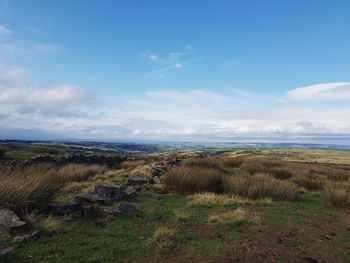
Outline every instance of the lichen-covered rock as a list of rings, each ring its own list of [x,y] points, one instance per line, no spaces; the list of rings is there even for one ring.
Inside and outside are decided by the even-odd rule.
[[[107,204],[113,202],[114,200],[109,198],[103,197],[100,196],[94,193],[89,193],[91,194],[85,194],[79,195],[75,198],[80,202],[87,203]]]
[[[17,215],[12,211],[7,209],[0,209],[0,232],[11,234],[14,234],[19,233],[25,230],[27,226],[25,222],[21,221]]]

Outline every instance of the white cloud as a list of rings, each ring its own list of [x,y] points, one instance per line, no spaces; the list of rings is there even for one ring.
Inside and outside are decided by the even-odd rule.
[[[6,27],[0,24],[0,35],[7,35],[12,34],[12,31]]]
[[[23,68],[19,67],[13,67],[1,66],[0,64],[0,88],[15,87],[22,85],[28,81],[29,75],[30,75],[28,71]]]
[[[82,87],[66,85],[58,85],[58,86],[42,88],[15,88],[0,90],[0,102],[5,104],[14,104],[49,105],[62,105],[84,100],[88,97],[86,90]]]
[[[287,92],[287,97],[296,100],[350,100],[350,82],[337,82],[335,83],[325,83],[302,87],[291,90]]]

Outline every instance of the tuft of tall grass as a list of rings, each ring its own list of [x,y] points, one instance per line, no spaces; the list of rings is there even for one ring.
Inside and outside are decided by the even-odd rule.
[[[153,234],[148,240],[148,244],[149,244],[151,248],[155,249],[157,253],[162,253],[169,249],[174,244],[176,232],[176,229],[165,226],[161,226],[156,229],[155,230]]]
[[[254,203],[250,200],[234,196],[220,195],[213,193],[209,193],[205,192],[207,193],[200,193],[192,195],[188,197],[188,205],[191,206],[203,206],[207,207],[224,206],[228,206],[241,205]]]
[[[2,170],[0,176],[0,208],[7,208],[12,209],[18,212],[25,208],[39,207],[43,204],[50,201],[64,184],[67,182],[78,181],[84,180],[93,175],[104,171],[105,167],[93,165],[84,165],[74,164],[59,167],[41,164],[28,167],[19,167],[12,170],[8,169]]]
[[[270,198],[274,200],[296,200],[298,197],[298,190],[295,184],[284,180],[283,181],[275,178],[267,174],[246,175],[242,174],[242,175],[227,177],[224,181],[224,188],[227,193],[244,197],[248,198],[257,199]]]
[[[32,211],[31,213],[27,213],[24,217],[24,219],[28,225],[32,228],[37,230],[42,233],[47,233],[56,232],[60,230],[63,226],[65,220],[61,218],[57,218],[51,215],[46,216],[42,214],[40,214],[36,211]]]
[[[179,166],[169,171],[164,178],[164,183],[166,186],[167,190],[175,192],[179,194],[190,194],[202,192],[210,192],[221,193],[223,189],[222,186],[222,179],[221,172],[217,170],[212,168],[190,167],[183,166]]]
[[[226,225],[226,224],[231,225],[240,225],[244,223],[256,223],[259,221],[259,217],[245,209],[241,208],[237,208],[237,209],[227,212],[212,215],[208,217],[209,222],[221,224]]]
[[[313,174],[308,175],[302,174],[294,177],[292,180],[295,183],[299,186],[303,187],[307,190],[314,191],[319,191],[324,189],[325,185],[325,181],[321,176]]]
[[[326,190],[326,195],[328,200],[332,206],[340,208],[350,208],[350,185],[346,185],[332,184],[334,185],[329,185],[327,189]]]

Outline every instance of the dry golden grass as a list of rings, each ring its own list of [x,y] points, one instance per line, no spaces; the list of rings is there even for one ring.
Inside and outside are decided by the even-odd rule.
[[[237,209],[227,212],[218,214],[210,215],[208,219],[211,223],[234,225],[246,223],[256,223],[260,221],[259,217],[255,214],[252,213],[245,209],[241,208],[237,208]]]
[[[38,213],[37,211],[32,211],[34,212],[29,213],[24,216],[24,218],[26,222],[30,227],[39,231],[42,233],[46,233],[55,232],[59,231],[63,226],[65,220],[61,218],[57,218],[51,215],[46,216]]]
[[[250,204],[254,203],[250,200],[238,197],[233,197],[225,195],[220,195],[213,193],[197,193],[199,194],[195,194],[188,197],[188,205],[191,206],[204,206],[208,207],[223,206],[229,206],[240,205]]]
[[[169,171],[165,177],[164,180],[166,187],[169,191],[173,191],[180,194],[189,194],[201,192],[215,192],[217,193],[222,192],[222,179],[221,172],[215,169],[211,168],[189,167],[183,166],[179,166]]]
[[[146,161],[144,160],[133,160],[131,161],[123,161],[120,166],[123,169],[134,168],[138,166],[146,164]]]
[[[295,184],[292,183],[285,180],[280,180],[266,174],[246,175],[241,175],[228,177],[224,180],[224,184],[225,192],[231,194],[240,196],[248,198],[257,199],[270,198],[274,200],[287,200],[292,201],[298,199],[298,190]]]
[[[17,168],[13,170],[2,170],[0,176],[0,208],[6,208],[13,209],[19,212],[24,208],[38,207],[42,204],[50,201],[64,184],[68,182],[84,180],[96,173],[104,173],[105,167],[93,165],[72,165],[74,164],[61,167],[57,167],[48,165],[35,165],[23,168]]]

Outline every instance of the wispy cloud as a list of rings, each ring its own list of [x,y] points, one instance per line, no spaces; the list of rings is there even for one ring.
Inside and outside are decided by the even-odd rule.
[[[12,34],[12,31],[8,28],[0,24],[0,35],[7,35]]]
[[[202,57],[188,58],[189,53],[194,50],[192,45],[186,45],[183,51],[179,52],[171,52],[166,55],[162,56],[150,50],[146,50],[142,56],[142,58],[159,66],[163,66],[160,68],[158,68],[142,76],[144,77],[148,77],[156,75],[161,78],[165,78],[166,77],[165,73],[169,71],[175,70],[179,70],[184,68],[188,65],[201,58]]]
[[[287,92],[287,97],[291,99],[298,100],[350,100],[350,82],[336,82],[334,83],[325,83],[308,86],[298,88],[291,90]]]

